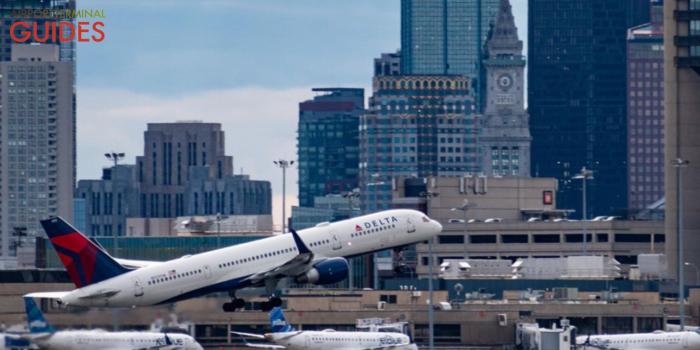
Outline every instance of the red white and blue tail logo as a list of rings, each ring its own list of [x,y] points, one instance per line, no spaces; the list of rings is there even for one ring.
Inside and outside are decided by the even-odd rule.
[[[76,287],[80,288],[109,279],[130,271],[118,263],[103,250],[99,248],[69,224],[59,217],[41,221],[42,226],[54,247],[59,257]]]

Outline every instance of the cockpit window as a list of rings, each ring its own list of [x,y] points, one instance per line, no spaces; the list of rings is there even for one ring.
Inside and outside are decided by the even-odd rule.
[[[430,220],[427,216],[423,216],[422,218],[423,222],[427,222],[426,223],[430,222]]]

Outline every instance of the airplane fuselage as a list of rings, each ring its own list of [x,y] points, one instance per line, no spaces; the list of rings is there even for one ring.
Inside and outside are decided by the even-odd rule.
[[[110,307],[134,307],[170,303],[216,292],[221,292],[251,287],[249,276],[274,268],[294,258],[298,253],[292,234],[284,234],[169,261],[137,269],[110,279],[75,290],[61,297],[60,302],[70,305]],[[427,240],[440,232],[441,226],[420,212],[411,210],[391,210],[306,229],[299,232],[299,236],[315,256],[329,258],[354,256],[408,245]]]
[[[191,336],[180,334],[166,334],[172,345],[167,344],[166,337],[163,333],[143,332],[117,332],[113,333],[102,331],[77,331],[62,331],[43,337],[38,337],[30,341],[37,345],[42,349],[51,350],[70,350],[75,349],[88,350],[125,349],[138,349],[159,348],[159,350],[172,350],[176,349],[187,350],[201,350],[202,348]]]
[[[410,338],[404,334],[396,333],[352,332],[320,331],[303,331],[291,336],[287,333],[271,333],[265,334],[265,338],[274,344],[283,346],[290,350],[340,350],[392,348],[392,350],[417,350],[416,344],[410,344]]]
[[[590,344],[597,347],[601,347],[610,349],[637,350],[680,350],[691,349],[696,350],[700,349],[700,335],[694,332],[675,332],[671,333],[661,332],[656,333],[631,334],[609,335],[594,335],[590,336]],[[579,336],[577,339],[577,344],[583,344],[589,336]]]

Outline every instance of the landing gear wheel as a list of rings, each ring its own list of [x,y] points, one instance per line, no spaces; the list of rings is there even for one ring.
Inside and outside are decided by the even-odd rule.
[[[277,297],[271,297],[269,301],[273,308],[274,307],[281,307],[283,302],[281,298]]]
[[[228,302],[223,304],[222,308],[224,312],[235,312],[235,308],[233,303],[230,303]]]
[[[236,298],[237,299],[232,300],[232,303],[235,309],[241,309],[245,307],[245,301],[244,299],[240,299]]]
[[[270,311],[272,309],[272,305],[271,302],[267,302],[261,302],[260,305],[261,311],[266,312]]]
[[[394,270],[395,274],[404,274],[406,271],[406,267],[402,264],[398,266],[396,266]]]

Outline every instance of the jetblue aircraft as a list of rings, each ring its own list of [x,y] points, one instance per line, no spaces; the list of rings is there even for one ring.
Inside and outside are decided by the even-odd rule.
[[[17,334],[0,333],[0,350],[30,349],[30,345],[28,341]]]
[[[31,293],[28,297],[56,299],[60,304],[67,305],[106,307],[133,307],[172,303],[217,292],[228,292],[233,299],[223,305],[224,312],[232,312],[245,306],[244,300],[235,297],[238,290],[263,287],[270,299],[261,305],[263,312],[282,305],[282,300],[274,295],[279,282],[324,285],[332,284],[345,280],[349,274],[347,258],[393,248],[398,249],[432,238],[442,231],[442,225],[415,210],[390,210],[333,223],[323,223],[299,233],[284,234],[165,262],[153,262],[116,260],[62,219],[57,217],[41,221],[43,227],[77,289],[72,291]]]
[[[686,350],[691,349],[696,350],[700,349],[700,335],[695,332],[679,332],[669,333],[661,331],[657,331],[652,333],[634,334],[602,335],[577,336],[577,344],[581,344],[584,349],[589,347],[602,350]]]
[[[148,332],[108,332],[100,330],[79,330],[57,331],[49,325],[41,311],[32,298],[25,297],[25,305],[28,317],[30,335],[22,337],[40,349],[53,350],[69,350],[73,349],[90,350],[204,350],[190,335],[172,333],[168,334]]]
[[[307,350],[417,350],[417,346],[410,343],[410,338],[402,333],[370,332],[337,332],[333,330],[315,331],[299,331],[287,323],[282,311],[279,307],[275,307],[270,314],[270,320],[273,332],[264,335],[238,332],[231,332],[244,337],[248,337],[267,340],[276,345],[249,343],[242,337],[247,347],[274,349]]]

